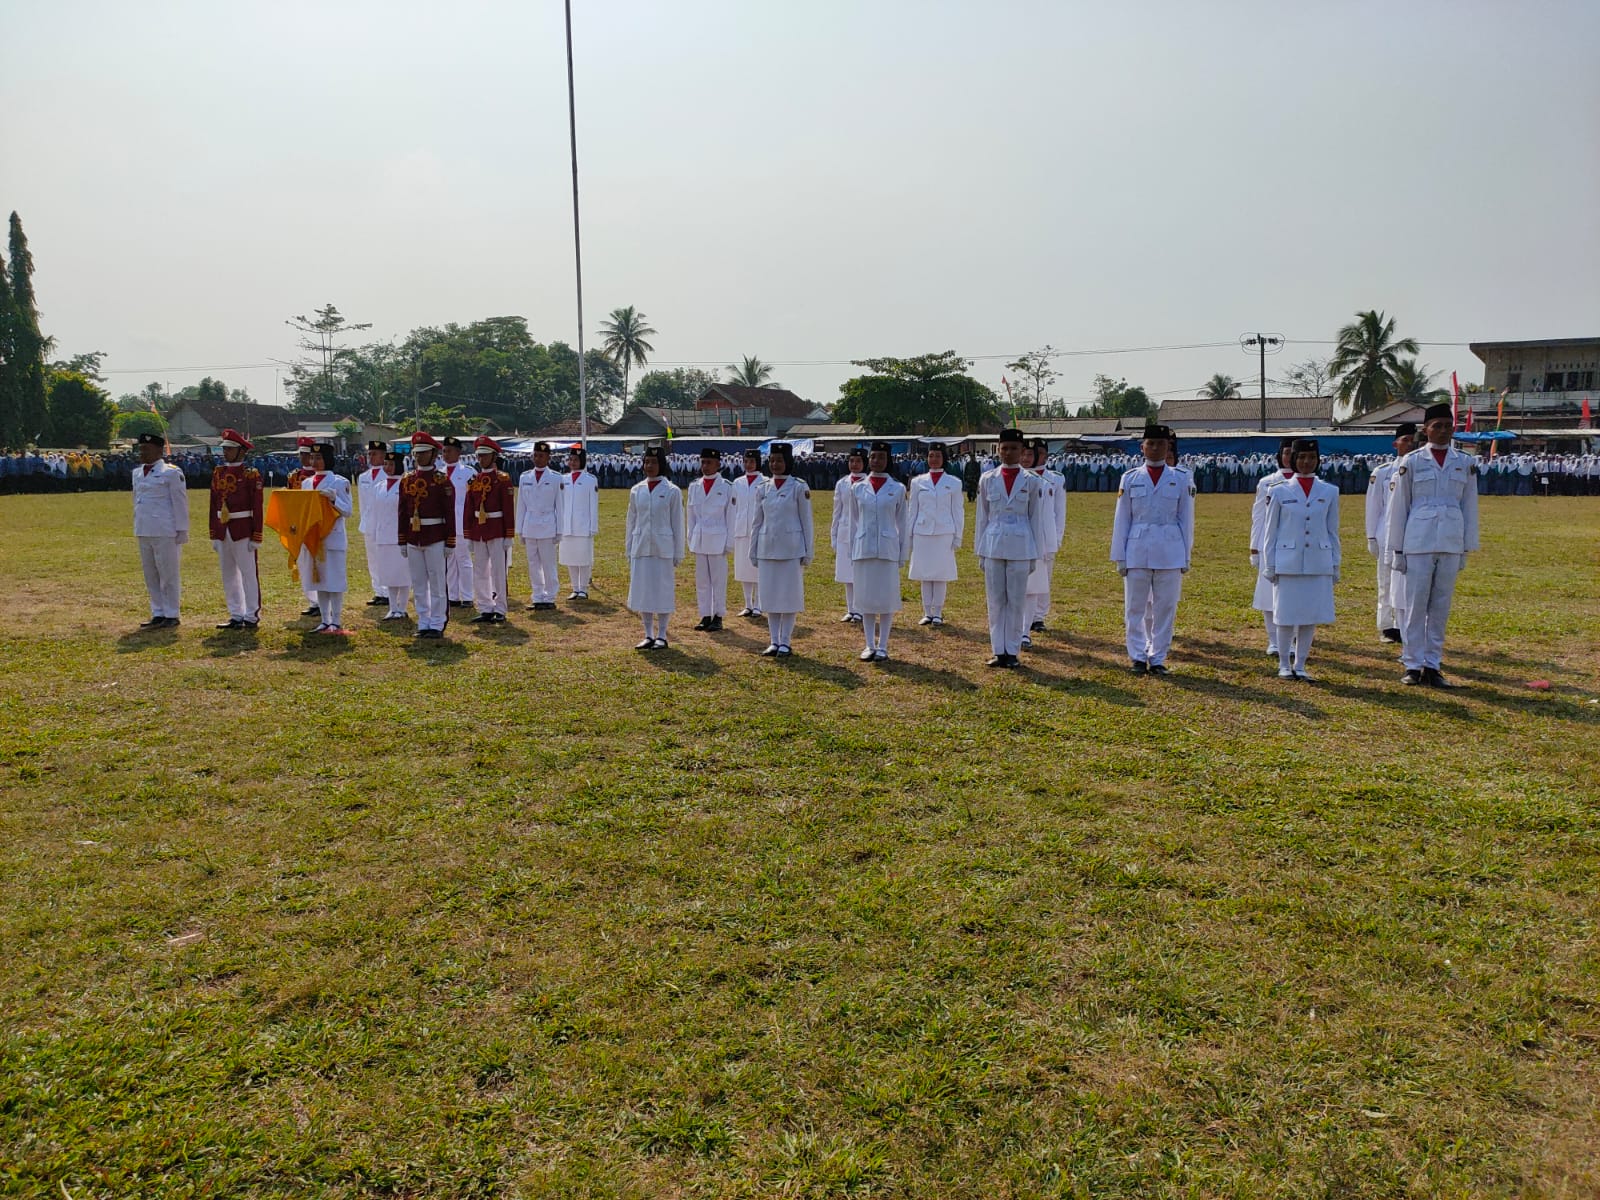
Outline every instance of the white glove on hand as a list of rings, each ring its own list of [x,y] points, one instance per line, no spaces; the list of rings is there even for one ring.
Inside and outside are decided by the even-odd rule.
[[[1180,573],[1186,575],[1189,571],[1189,566],[1185,566],[1180,569]]]
[[[1278,572],[1269,569],[1263,573],[1266,580],[1271,584],[1275,584],[1278,580]]]
[[[1405,557],[1403,553],[1396,552],[1393,557],[1392,569],[1397,573],[1404,575],[1407,570]]]
[[[1260,556],[1259,551],[1251,550],[1249,554],[1250,565],[1254,568],[1259,568],[1260,562]]]
[[[222,551],[223,544],[221,540],[213,539],[211,542],[214,551],[220,555]]]
[[[180,546],[187,544],[189,536],[187,532],[178,532],[175,537],[176,544]]]
[[[408,558],[409,554],[409,545],[403,544],[399,547],[402,558]]]
[[[1124,563],[1116,563],[1116,569],[1120,577],[1127,577],[1129,573],[1129,569]]]
[[[1367,544],[1368,552],[1375,557],[1379,554],[1379,544],[1377,538],[1367,538]]]

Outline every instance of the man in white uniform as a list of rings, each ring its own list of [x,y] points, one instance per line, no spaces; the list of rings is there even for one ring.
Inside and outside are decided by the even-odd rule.
[[[1395,472],[1401,460],[1414,449],[1417,429],[1413,423],[1405,422],[1398,426],[1393,443],[1396,459],[1377,467],[1370,476],[1365,505],[1365,530],[1368,550],[1375,558],[1377,565],[1377,626],[1383,643],[1401,644],[1401,622],[1403,577],[1396,577],[1392,567],[1392,555],[1387,545],[1387,509]]]
[[[979,480],[974,531],[974,549],[984,573],[992,655],[988,667],[1009,669],[1019,666],[1026,616],[1026,581],[1045,543],[1043,482],[1019,466],[1024,443],[1020,429],[1002,430],[998,445],[1000,465],[984,473]]]
[[[1443,642],[1457,577],[1467,555],[1479,547],[1477,469],[1474,458],[1452,447],[1453,420],[1449,404],[1437,404],[1426,409],[1423,430],[1429,444],[1407,455],[1396,468],[1387,515],[1388,543],[1395,571],[1405,577],[1406,607],[1402,624],[1404,684],[1454,688],[1441,673]]]
[[[1168,467],[1165,460],[1171,432],[1165,425],[1147,425],[1141,444],[1145,463],[1122,476],[1115,510],[1110,557],[1124,581],[1126,644],[1134,674],[1168,675],[1165,660],[1171,644],[1183,576],[1189,569],[1193,538],[1193,492],[1186,472]]]
[[[1055,560],[1063,539],[1066,504],[1065,481],[1063,476],[1048,468],[1048,445],[1043,439],[1036,439],[1025,451],[1023,465],[1043,481],[1045,492],[1045,508],[1046,542],[1041,548],[1041,554],[1030,574],[1027,589],[1029,600],[1029,625],[1021,643],[1025,648],[1031,645],[1030,633],[1043,631],[1050,606]]]
[[[550,447],[548,442],[538,440],[535,444],[532,468],[523,471],[519,479],[516,507],[517,536],[523,541],[527,557],[531,594],[530,611],[553,611],[559,585],[557,559],[562,492],[560,476],[549,468]]]
[[[137,538],[152,617],[139,628],[149,630],[178,627],[181,592],[181,547],[188,541],[189,517],[185,476],[180,468],[164,460],[165,439],[161,434],[146,433],[136,438],[140,465],[134,469],[132,478],[134,534]]]
[[[688,551],[694,558],[696,600],[700,619],[696,629],[708,632],[722,631],[726,613],[728,560],[732,539],[733,485],[721,475],[721,451],[708,445],[700,453],[701,477],[686,488],[686,523]]]
[[[442,470],[454,489],[455,513],[454,545],[446,552],[446,588],[450,607],[472,607],[473,577],[470,545],[464,534],[468,485],[477,471],[462,458],[462,443],[458,437],[448,436],[442,439],[443,453]]]
[[[367,504],[368,494],[374,486],[387,487],[382,481],[386,478],[385,461],[388,450],[386,442],[374,440],[367,445],[367,465],[356,478],[357,502],[359,508],[358,529],[362,535],[366,553],[367,567],[373,595],[366,603],[367,607],[389,606],[388,590],[380,582],[376,558],[372,551],[372,533]]]

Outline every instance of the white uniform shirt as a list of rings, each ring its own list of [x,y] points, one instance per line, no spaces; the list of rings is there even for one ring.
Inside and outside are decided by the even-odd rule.
[[[467,486],[478,473],[463,457],[453,465],[443,464],[454,490],[455,518],[455,535],[464,542],[464,516],[468,493]]]
[[[371,526],[368,514],[368,496],[373,490],[383,486],[381,482],[386,477],[383,467],[365,467],[356,478],[356,497],[359,507],[358,530],[365,535],[370,534]]]
[[[764,478],[757,488],[755,510],[751,530],[751,561],[801,559],[803,566],[811,561],[814,551],[814,534],[809,489],[804,482],[788,475],[780,488],[773,478]]]
[[[848,494],[854,483],[868,476],[864,474],[847,473],[835,484],[833,508],[829,534],[831,547],[839,557],[852,557],[851,550],[853,532]]]
[[[751,536],[757,505],[758,490],[765,477],[758,473],[752,476],[747,473],[738,476],[732,481],[733,533],[736,538]]]
[[[1339,491],[1336,486],[1321,479],[1314,479],[1308,494],[1296,480],[1270,490],[1262,547],[1262,572],[1268,575],[1339,575],[1342,557],[1339,529]]]
[[[1395,555],[1431,553],[1462,554],[1478,550],[1478,517],[1477,468],[1474,458],[1453,448],[1447,449],[1442,468],[1435,459],[1430,446],[1409,453],[1396,468],[1387,516],[1388,550]]]
[[[360,528],[371,544],[381,546],[399,546],[398,529],[401,476],[388,477],[380,468],[379,479],[372,483],[363,483],[364,493],[362,497],[361,522]],[[368,472],[363,472],[364,479]]]
[[[1032,561],[1047,553],[1044,484],[1039,477],[1019,467],[1009,495],[1006,488],[1002,467],[995,467],[980,476],[977,492],[974,540],[974,551],[979,558]]]
[[[134,535],[142,537],[175,537],[179,534],[188,534],[189,516],[184,473],[180,468],[162,459],[147,468],[141,464],[133,469]]]
[[[1258,552],[1261,548],[1267,509],[1268,494],[1271,489],[1293,478],[1293,473],[1279,469],[1263,477],[1258,481],[1252,506],[1249,548],[1252,554]]]
[[[906,487],[892,478],[885,476],[880,486],[874,489],[870,474],[849,485],[844,501],[850,508],[851,541],[848,551],[852,560],[881,559],[901,563],[910,557],[910,530]]]
[[[561,475],[560,482],[562,493],[559,516],[561,537],[593,537],[598,535],[598,483],[595,476],[585,470],[575,473],[569,471]]]
[[[353,506],[350,483],[344,477],[332,472],[314,473],[302,480],[301,490],[317,490],[328,497],[338,515],[338,520],[322,542],[326,550],[342,551],[349,548],[344,518],[350,514]]]
[[[516,509],[516,532],[518,537],[529,540],[554,539],[559,536],[562,500],[564,495],[560,474],[547,467],[542,469],[531,467],[523,471],[519,479]]]
[[[693,554],[725,555],[732,547],[733,485],[719,474],[713,477],[710,491],[705,490],[704,476],[689,483],[686,489],[688,550]]]
[[[1115,509],[1110,557],[1113,562],[1128,568],[1185,569],[1189,566],[1193,539],[1193,493],[1186,473],[1163,467],[1159,480],[1153,478],[1147,465],[1126,472],[1122,478]]]
[[[1399,459],[1379,465],[1371,474],[1365,500],[1364,514],[1366,539],[1380,542],[1380,551],[1387,537],[1386,522],[1387,507],[1393,478]]]
[[[675,484],[659,476],[653,489],[647,479],[631,487],[625,524],[624,544],[626,557],[669,559],[675,566],[684,559],[686,545],[682,494]]]
[[[953,548],[960,549],[964,535],[965,509],[961,479],[948,472],[942,472],[936,483],[929,472],[916,476],[910,485],[908,522],[914,534],[923,536],[954,535]]]

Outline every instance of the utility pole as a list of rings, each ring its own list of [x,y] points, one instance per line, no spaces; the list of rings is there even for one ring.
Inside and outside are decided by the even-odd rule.
[[[580,441],[586,452],[587,438],[586,378],[582,292],[581,245],[575,112],[575,96],[572,39],[571,0],[565,0],[565,16],[569,112],[569,138],[571,154],[577,317],[578,386],[580,407]]]
[[[442,381],[437,381],[425,387],[420,387],[415,391],[414,410],[414,429],[420,429],[420,398],[423,393],[442,387]]]
[[[1277,353],[1282,349],[1285,339],[1280,335],[1269,335],[1258,333],[1242,335],[1240,339],[1241,349],[1248,353],[1251,349],[1257,349],[1259,356],[1259,386],[1260,390],[1259,431],[1263,433],[1267,431],[1266,387],[1264,358],[1268,352]]]

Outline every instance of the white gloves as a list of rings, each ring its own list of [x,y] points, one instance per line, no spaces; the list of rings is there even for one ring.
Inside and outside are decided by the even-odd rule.
[[[1275,584],[1278,579],[1278,574],[1275,570],[1269,569],[1263,572],[1264,577],[1270,584]]]
[[[1250,550],[1249,555],[1250,565],[1254,568],[1259,568],[1260,562],[1260,555],[1258,550]]]
[[[1404,554],[1400,552],[1396,552],[1393,556],[1393,561],[1392,568],[1395,572],[1403,575],[1406,574],[1406,562]]]
[[[409,545],[403,544],[399,547],[402,558],[409,558]]]
[[[1379,554],[1379,544],[1377,538],[1368,538],[1367,543],[1368,553],[1375,557]]]
[[[176,533],[175,540],[177,545],[182,546],[187,544],[189,536],[187,531]]]
[[[1129,569],[1124,562],[1115,563],[1119,576],[1126,578],[1129,573]]]
[[[222,551],[223,544],[221,540],[213,539],[211,542],[214,551],[220,555]]]

